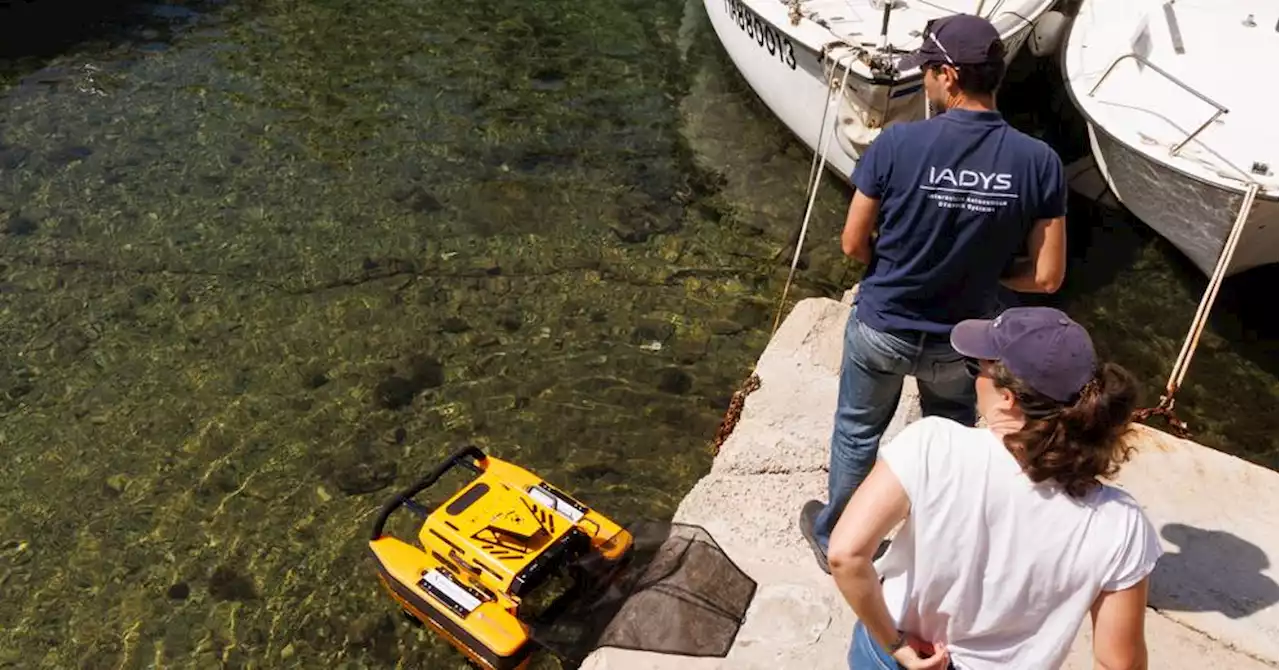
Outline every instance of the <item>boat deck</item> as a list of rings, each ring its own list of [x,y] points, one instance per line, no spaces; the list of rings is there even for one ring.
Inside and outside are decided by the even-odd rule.
[[[992,21],[1007,42],[1012,35],[1027,27],[1052,4],[1052,0],[889,0],[893,3],[887,32],[888,42],[896,51],[904,53],[917,49],[921,45],[922,32],[928,21],[960,13],[979,13]],[[868,47],[879,47],[884,14],[883,5],[875,0],[800,0],[800,14],[812,23],[795,32],[815,50],[828,43],[841,42]],[[759,4],[777,4],[785,9],[788,5],[787,0],[760,0]]]
[[[1274,0],[1178,0],[1174,2],[1127,0],[1120,2],[1085,2],[1076,18],[1064,55],[1064,69],[1072,95],[1091,122],[1113,137],[1159,161],[1202,180],[1238,189],[1251,178],[1273,197],[1277,190],[1280,94],[1271,71],[1280,42],[1280,8]],[[1228,110],[1196,133],[1218,111],[1214,102]],[[1126,54],[1137,54],[1167,75]],[[1175,157],[1170,150],[1192,136]],[[1104,79],[1104,75],[1117,59],[1122,59]]]
[[[827,28],[832,34],[832,39],[870,46],[879,46],[883,17],[883,9],[877,9],[870,0],[803,0],[800,4],[802,15]],[[906,5],[900,2],[893,8],[888,28],[888,42],[899,50],[908,51],[918,48],[921,43],[921,32],[925,24],[930,20],[972,9],[976,5],[968,0],[962,2],[952,1],[913,3]]]

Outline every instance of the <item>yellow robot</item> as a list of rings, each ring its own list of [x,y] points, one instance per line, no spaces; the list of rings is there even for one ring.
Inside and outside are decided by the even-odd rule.
[[[633,538],[626,530],[520,467],[485,454],[473,445],[456,451],[419,482],[399,493],[382,508],[374,524],[370,545],[382,583],[407,614],[434,629],[473,662],[489,670],[522,670],[536,647],[521,608],[522,600],[565,566],[587,558],[620,564],[632,548]],[[433,511],[412,499],[457,465],[472,471],[477,476]],[[414,545],[383,533],[386,520],[402,506],[423,520]]]

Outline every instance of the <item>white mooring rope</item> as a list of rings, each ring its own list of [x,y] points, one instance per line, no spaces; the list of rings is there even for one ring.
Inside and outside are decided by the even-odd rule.
[[[827,154],[836,124],[827,122],[831,109],[843,101],[851,66],[846,64],[838,89],[829,89],[828,101],[823,113],[819,134],[818,146],[812,163],[806,209],[787,279],[783,289],[770,335],[777,331],[802,250],[817,194],[825,167]],[[835,85],[834,72],[827,78],[831,86]],[[843,57],[835,61],[833,69],[838,68]]]
[[[1187,337],[1167,383],[1166,390],[1169,406],[1172,407],[1173,394],[1180,388],[1203,330],[1207,323],[1209,314],[1246,225],[1260,187],[1257,182],[1251,182],[1246,190],[1242,204],[1206,290],[1202,298]]]

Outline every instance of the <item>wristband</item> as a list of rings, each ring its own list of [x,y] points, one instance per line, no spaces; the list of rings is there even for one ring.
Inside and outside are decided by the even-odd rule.
[[[887,649],[888,654],[892,656],[900,649],[907,645],[907,637],[906,632],[898,631],[898,636],[894,641]]]

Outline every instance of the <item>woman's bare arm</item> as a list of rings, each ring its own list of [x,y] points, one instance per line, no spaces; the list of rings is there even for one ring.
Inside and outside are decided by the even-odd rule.
[[[1096,670],[1146,670],[1148,666],[1144,627],[1149,588],[1149,578],[1145,578],[1132,587],[1118,591],[1100,593],[1093,603],[1091,610],[1093,629],[1093,647]]]

